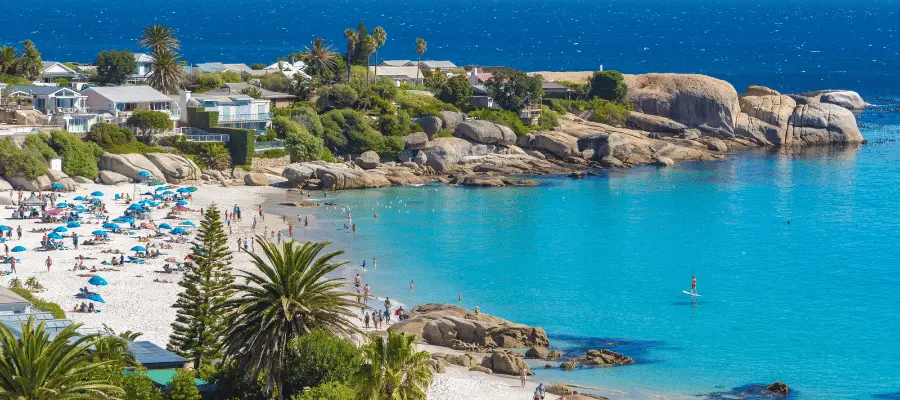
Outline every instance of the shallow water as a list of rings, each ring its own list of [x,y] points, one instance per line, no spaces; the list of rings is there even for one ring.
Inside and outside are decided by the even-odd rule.
[[[810,151],[793,155],[754,152],[730,155],[725,162],[684,163],[668,169],[638,168],[577,181],[558,176],[539,179],[546,184],[535,188],[469,189],[436,185],[342,192],[328,197],[342,207],[317,212],[312,230],[297,232],[299,238],[333,237],[351,261],[344,274],[356,273],[364,256],[370,268],[363,275],[376,294],[390,294],[403,303],[455,302],[461,293],[461,305],[547,329],[553,343],[571,351],[621,342],[611,347],[637,359],[636,366],[573,371],[538,370],[538,377],[613,388],[631,393],[659,392],[689,394],[720,392],[753,383],[788,382],[799,399],[860,399],[900,392],[900,333],[897,261],[900,159],[896,113],[881,118],[871,111],[860,118],[870,145],[838,151]],[[695,303],[681,292],[689,288],[692,274],[697,276],[700,297]],[[351,210],[358,233],[343,231],[347,210]],[[409,280],[415,280],[415,293],[409,294]],[[377,269],[371,269],[372,257],[378,258]]]

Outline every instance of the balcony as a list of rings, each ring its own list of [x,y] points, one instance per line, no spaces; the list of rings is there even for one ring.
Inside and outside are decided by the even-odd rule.
[[[218,122],[221,123],[248,122],[263,122],[271,120],[273,117],[273,113],[269,112],[270,113],[261,113],[239,114],[225,114],[219,113]]]
[[[259,142],[259,141],[255,143],[255,152],[263,152],[268,150],[281,149],[285,149],[285,140],[278,139],[271,141]]]

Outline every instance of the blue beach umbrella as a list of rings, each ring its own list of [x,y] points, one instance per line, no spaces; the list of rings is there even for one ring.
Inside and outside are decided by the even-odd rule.
[[[23,252],[27,250],[25,247],[21,246],[16,246],[10,251],[15,252]]]
[[[166,189],[164,186],[160,186],[155,189],[156,192],[167,190]]]
[[[187,187],[187,190],[192,193],[197,191],[198,189],[198,188],[194,186],[191,186]]]
[[[82,212],[87,210],[84,206],[80,205],[76,206],[72,209],[78,212]]]
[[[150,177],[151,175],[148,171],[144,170],[141,171],[137,174],[142,177]]]
[[[185,221],[181,224],[187,226],[195,226],[195,224],[193,222],[189,221]]]
[[[91,196],[98,197],[104,196],[104,193],[99,191],[95,191],[91,193]]]
[[[87,299],[100,303],[105,303],[104,299],[98,294],[94,293],[93,293],[86,297]]]
[[[120,229],[120,226],[117,224],[109,222],[102,224],[103,229],[104,228],[109,229]]]
[[[54,232],[66,232],[69,230],[65,227],[61,226],[54,229]]]
[[[64,187],[65,186],[59,183],[55,183],[51,185],[51,189],[56,190],[63,189]]]
[[[105,237],[109,235],[104,231],[100,230],[96,230],[91,233],[91,234],[97,236],[101,236]]]
[[[55,232],[53,232],[48,235],[48,238],[53,239],[59,240],[63,239],[63,237],[57,233]]]
[[[67,203],[63,202],[56,204],[57,209],[58,208],[67,208],[70,206]]]
[[[170,232],[173,234],[185,234],[186,232],[186,230],[180,227],[179,227],[172,229]]]
[[[188,193],[191,191],[187,188],[178,188],[176,191],[179,193]]]
[[[170,190],[165,190],[167,191],[163,192],[163,195],[173,195],[176,193]]]
[[[76,228],[81,226],[82,225],[78,222],[74,221],[70,222],[67,225],[68,228]]]
[[[158,226],[159,229],[172,229],[171,225],[167,223],[163,223]]]
[[[103,278],[99,276],[92,276],[88,281],[89,284],[96,286],[103,286],[108,285],[108,282]]]
[[[154,197],[152,198],[157,199],[163,199],[164,197],[164,196],[157,194],[152,196]]]
[[[146,208],[140,204],[133,204],[128,207],[128,210],[137,211],[142,211]]]
[[[123,223],[130,223],[134,221],[132,218],[126,217],[118,217],[113,220],[114,222]]]
[[[73,199],[73,200],[82,201],[86,200],[84,199],[86,198],[82,196],[78,196]]]
[[[0,231],[8,231],[12,230],[12,228],[8,226],[4,225],[0,225]]]
[[[101,204],[102,202],[102,200],[98,198],[95,198],[91,201],[95,204]]]
[[[131,248],[131,251],[140,252],[146,252],[147,250],[145,247],[141,246],[135,246]]]
[[[187,201],[183,200],[178,200],[180,201],[176,202],[176,205],[181,206],[185,206],[189,204]]]

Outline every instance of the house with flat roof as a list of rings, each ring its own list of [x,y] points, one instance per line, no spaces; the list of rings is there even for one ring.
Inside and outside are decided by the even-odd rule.
[[[154,60],[152,56],[145,53],[135,53],[134,56],[136,63],[135,72],[129,77],[128,81],[131,83],[145,82],[149,77]]]
[[[433,60],[428,60],[422,61],[418,64],[421,67],[426,67],[429,69],[437,69],[443,72],[449,72],[458,68],[454,63],[445,60],[441,61]],[[415,62],[410,62],[412,63],[408,65],[416,65]]]
[[[47,117],[48,124],[58,126],[62,129],[74,133],[87,133],[94,124],[108,120],[111,116],[101,110],[93,109],[87,105],[87,96],[67,87],[53,86],[33,86],[15,85],[9,92],[10,98],[19,105],[30,104],[34,110]]]
[[[206,92],[208,94],[239,95],[244,90],[251,86],[259,88],[263,99],[269,100],[271,104],[271,108],[281,108],[292,107],[295,100],[296,100],[296,96],[290,94],[272,91],[247,83],[242,82],[240,83],[227,83],[221,87],[212,91]]]
[[[64,79],[70,82],[81,81],[85,81],[89,78],[87,75],[76,71],[62,63],[53,61],[43,61],[43,68],[40,74],[40,81],[44,83],[53,83],[58,79]]]
[[[387,78],[398,84],[402,82],[409,83],[415,85],[421,85],[424,80],[424,76],[421,70],[418,66],[413,65],[411,66],[380,66],[376,69],[373,65],[370,69],[373,73],[377,73],[376,79],[381,78]]]
[[[181,119],[182,112],[178,102],[149,86],[140,85],[136,86],[123,86],[91,87],[81,92],[87,97],[87,105],[91,108],[107,112],[112,115],[115,123],[122,123],[136,110],[148,110],[164,112],[174,121]]]
[[[182,91],[179,100],[179,107],[187,110],[188,107],[203,107],[204,111],[218,111],[218,126],[233,128],[239,128],[252,129],[261,134],[265,132],[271,125],[273,116],[270,101],[266,99],[256,99],[243,94],[229,94],[209,92],[192,95],[190,91]],[[185,124],[189,121],[185,112],[181,119]]]
[[[554,82],[546,81],[542,81],[542,86],[544,94],[543,97],[546,98],[569,99],[569,98],[573,91],[568,87],[564,85]]]

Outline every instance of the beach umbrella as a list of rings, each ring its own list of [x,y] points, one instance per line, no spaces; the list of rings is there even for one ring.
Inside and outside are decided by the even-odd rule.
[[[189,204],[187,201],[183,200],[178,200],[180,201],[176,202],[176,205],[181,206],[185,206]]]
[[[120,226],[117,224],[109,222],[102,224],[103,229],[104,228],[109,229],[120,229]]]
[[[198,188],[194,186],[191,186],[187,187],[187,190],[192,193],[197,191],[198,189]]]
[[[133,204],[128,207],[128,210],[137,211],[142,211],[146,208],[142,205],[140,204]]]
[[[4,225],[0,225],[0,231],[8,231],[12,230],[12,228],[8,226]]]
[[[51,185],[51,189],[55,190],[59,190],[64,188],[64,185],[63,185],[59,183],[55,183]]]
[[[86,200],[84,199],[86,198],[82,196],[78,196],[73,199],[73,200],[82,201]]]
[[[70,222],[67,225],[68,228],[76,228],[81,226],[82,225],[78,222],[74,221]]]
[[[57,233],[55,232],[53,232],[48,235],[48,238],[59,240],[63,239],[63,237]]]
[[[61,226],[54,229],[54,232],[66,232],[69,230],[65,227]]]
[[[67,203],[63,202],[56,204],[57,209],[58,208],[67,208],[70,206]]]
[[[152,198],[157,199],[161,199],[165,198],[161,195],[157,194],[152,196],[154,197]]]
[[[189,226],[195,226],[195,224],[193,222],[189,221],[186,221],[182,222],[182,225]]]
[[[105,237],[109,235],[104,231],[100,230],[96,230],[92,232],[92,235],[101,236]]]
[[[101,204],[102,202],[102,200],[97,198],[95,198],[91,201],[95,204]]]
[[[76,206],[72,209],[78,212],[83,212],[87,210],[84,206],[80,205]]]
[[[176,191],[179,193],[189,193],[190,191],[189,189],[185,188],[178,188]]]
[[[103,286],[108,285],[108,282],[103,278],[99,276],[92,276],[88,281],[89,284],[96,286]]]
[[[58,215],[62,212],[61,211],[57,209],[52,209],[54,210],[50,210],[46,211],[47,214],[52,215]]]
[[[163,192],[163,195],[173,195],[176,193],[170,190],[165,190],[167,191]]]
[[[139,176],[144,177],[146,178],[151,176],[151,175],[148,171],[144,170],[143,170],[138,173]]]
[[[21,246],[16,246],[10,251],[15,252],[23,252],[27,250],[25,247]]]
[[[145,247],[141,246],[135,246],[131,248],[131,251],[140,252],[146,252],[147,250]]]
[[[171,225],[167,223],[163,223],[158,226],[159,229],[172,229]]]
[[[104,299],[98,294],[94,293],[90,294],[85,298],[100,303],[105,303]]]
[[[186,230],[180,227],[179,227],[172,229],[170,232],[173,234],[185,234],[186,232]]]
[[[160,186],[155,189],[156,192],[167,190],[166,189],[164,186]]]
[[[104,193],[99,191],[95,191],[91,193],[91,196],[98,197],[104,196]]]
[[[131,218],[122,216],[124,217],[119,217],[113,220],[114,222],[125,223],[131,223],[135,221]]]

